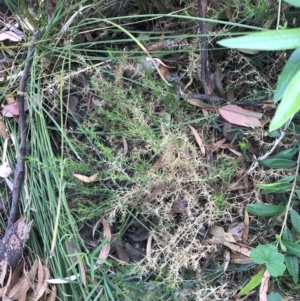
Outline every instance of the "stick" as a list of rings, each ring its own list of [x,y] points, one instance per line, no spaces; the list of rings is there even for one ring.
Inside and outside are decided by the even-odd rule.
[[[24,105],[25,101],[24,96],[31,67],[33,59],[34,45],[38,37],[38,31],[33,36],[28,48],[26,61],[25,65],[20,83],[18,94],[19,110],[20,141],[18,157],[17,158],[17,162],[14,173],[14,177],[12,197],[12,203],[7,228],[7,232],[11,227],[16,221],[18,216],[21,190],[21,186],[23,181],[25,169],[25,161],[26,139],[26,123]]]

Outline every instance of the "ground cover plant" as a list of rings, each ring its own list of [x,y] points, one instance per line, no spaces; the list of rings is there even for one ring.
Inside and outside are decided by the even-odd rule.
[[[299,279],[299,158],[298,85],[298,49],[293,52],[259,51],[265,47],[252,40],[253,47],[228,44],[236,41],[233,37],[264,29],[268,34],[282,26],[281,34],[298,34],[299,23],[297,3],[266,0],[248,1],[151,1],[63,1],[1,2],[1,70],[2,114],[0,124],[2,148],[1,174],[1,224],[3,237],[0,242],[1,297],[10,300],[199,300],[297,300]],[[279,113],[280,106],[290,109],[284,119]],[[296,37],[293,46],[285,49],[299,48]],[[276,102],[283,98],[276,112]]]

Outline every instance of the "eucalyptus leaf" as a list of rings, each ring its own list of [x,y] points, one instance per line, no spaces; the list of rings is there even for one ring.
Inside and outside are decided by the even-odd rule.
[[[274,182],[276,183],[264,184],[256,184],[255,186],[263,190],[261,192],[262,194],[277,193],[283,193],[289,191],[291,188],[292,184],[287,182]]]
[[[300,107],[300,84],[299,86],[300,78],[300,70],[298,70],[298,71],[292,79],[288,85],[281,101],[279,105],[276,110],[275,115],[271,121],[269,128],[270,133],[271,132],[279,128],[285,124],[291,117],[299,111]]]
[[[238,296],[242,296],[246,294],[251,291],[259,285],[260,285],[263,275],[265,271],[265,269],[262,269],[253,277],[252,278],[249,282],[238,294]]]
[[[300,245],[296,243],[293,242],[283,241],[284,245],[287,247],[287,251],[292,254],[297,255],[295,256],[300,257]]]
[[[295,29],[291,29],[271,30],[263,31],[254,33],[236,38],[232,38],[224,39],[218,42],[221,46],[231,48],[244,49],[265,50],[269,51],[282,50],[295,49],[300,47],[300,27]]]
[[[286,207],[287,206],[280,205],[276,205],[258,204],[248,204],[246,207],[247,212],[254,215],[259,216],[265,217],[269,216],[273,216],[278,215],[285,211]]]
[[[286,255],[285,257],[285,261],[288,273],[291,275],[294,283],[297,284],[297,283],[299,279],[299,264],[297,256]]]
[[[293,227],[294,230],[297,236],[300,237],[300,217],[298,213],[293,209],[291,209],[290,212],[291,220]]]
[[[299,0],[283,0],[286,2],[296,7],[300,7],[300,3]]]
[[[292,79],[300,69],[300,48],[297,48],[292,54],[287,61],[279,77],[275,92],[273,99],[275,103],[276,102],[283,98],[283,96],[286,89],[288,85]]]
[[[272,158],[261,160],[257,160],[259,164],[265,167],[276,169],[280,169],[291,168],[295,166],[296,166],[297,162],[289,159],[286,159],[278,157],[274,157]]]

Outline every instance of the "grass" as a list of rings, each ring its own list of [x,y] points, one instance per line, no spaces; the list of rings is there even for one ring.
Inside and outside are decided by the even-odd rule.
[[[220,249],[217,245],[203,243],[209,226],[220,222],[225,225],[240,219],[242,208],[238,207],[238,197],[228,190],[245,159],[249,144],[239,141],[243,159],[238,160],[226,150],[219,150],[215,154],[215,167],[211,169],[202,156],[187,125],[192,124],[201,135],[207,148],[222,137],[222,122],[213,114],[205,118],[200,110],[179,98],[175,90],[164,84],[155,72],[141,72],[137,77],[131,76],[137,62],[142,61],[145,55],[129,36],[129,31],[146,44],[165,38],[178,37],[175,30],[158,31],[142,30],[137,24],[144,21],[144,26],[158,18],[158,26],[176,21],[179,29],[184,28],[179,34],[187,42],[187,47],[180,46],[150,53],[155,57],[171,60],[177,54],[185,55],[187,62],[178,62],[177,67],[184,75],[181,81],[186,84],[190,73],[194,78],[189,90],[200,90],[198,40],[194,40],[197,30],[195,3],[191,1],[170,19],[158,0],[149,8],[141,1],[135,1],[136,6],[125,17],[116,17],[116,7],[102,7],[93,3],[77,16],[80,5],[86,6],[86,1],[77,2],[60,1],[49,25],[44,12],[38,22],[46,29],[36,47],[27,96],[30,105],[28,130],[27,181],[29,199],[22,193],[22,210],[28,220],[34,220],[34,227],[29,240],[29,265],[37,256],[50,268],[52,278],[66,278],[79,273],[78,263],[82,262],[88,279],[85,288],[82,276],[71,282],[57,285],[57,295],[62,300],[67,300],[70,294],[74,300],[215,300],[231,300],[245,280],[231,288],[229,278],[240,272],[248,279],[250,266],[231,266],[229,272],[224,275],[222,262],[213,258],[205,273],[199,273],[207,257]],[[104,217],[113,231],[113,241],[130,227],[131,220],[140,216],[156,218],[158,226],[152,230],[153,240],[146,257],[139,263],[124,264],[114,259],[115,253],[96,271],[95,264],[99,253],[105,242],[102,233],[102,226],[95,226]],[[251,57],[242,53],[228,55],[222,62],[225,68],[238,62],[244,76],[236,78],[236,87],[240,98],[246,98],[256,91],[258,96],[265,93],[265,88],[272,89],[274,84],[266,79],[263,67],[264,57]],[[240,19],[255,16],[256,25],[260,26],[268,1],[262,0],[255,7],[247,0],[240,2],[242,9]],[[188,204],[185,214],[178,216],[172,215],[172,203],[183,198]],[[78,107],[85,115],[72,117],[68,103],[73,95],[79,99]],[[99,173],[97,181],[85,184],[73,177],[74,172],[88,176]],[[13,120],[6,120],[8,132],[17,134],[18,126]],[[146,202],[141,202],[163,183],[164,187],[156,197]],[[82,234],[87,227],[95,228],[95,239]],[[11,146],[9,155],[12,167],[15,160],[15,149]],[[240,24],[221,21],[217,26],[227,25],[227,29]],[[91,33],[95,41],[87,45],[85,32]],[[253,29],[253,22],[245,22],[240,29]],[[248,135],[257,139],[261,132],[249,131]],[[91,239],[95,246],[94,250],[86,243]],[[2,197],[10,195],[7,188],[2,193]],[[104,17],[99,17],[99,10],[103,10]],[[124,29],[112,26],[111,21]],[[253,193],[248,193],[249,198],[253,200]],[[159,168],[154,167],[160,159]],[[6,222],[2,217],[3,229]],[[216,32],[216,37],[224,34]],[[76,252],[77,258],[71,258]],[[141,16],[147,13],[154,15]]]

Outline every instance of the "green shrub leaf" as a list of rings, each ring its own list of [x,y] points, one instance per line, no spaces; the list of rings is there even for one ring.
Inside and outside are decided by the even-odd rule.
[[[284,245],[288,248],[287,249],[288,252],[297,256],[300,257],[300,245],[296,243],[293,242],[283,241]]]
[[[271,51],[278,50],[282,50],[295,49],[300,47],[300,27],[295,29],[291,29],[273,30],[258,32],[243,36],[235,38],[224,39],[218,42],[221,46],[231,48],[251,49],[256,50],[267,50]]]
[[[282,238],[284,241],[293,242],[294,242],[291,231],[285,226],[283,231]]]
[[[300,7],[300,5],[299,0],[283,0],[286,2],[296,7]]]
[[[284,67],[279,77],[275,92],[273,99],[276,102],[283,98],[284,92],[285,92],[288,85],[292,79],[300,69],[300,48],[297,48],[292,54],[289,58]]]
[[[293,148],[291,148],[280,151],[280,152],[273,156],[273,158],[277,158],[290,159],[300,150],[296,147]],[[299,67],[300,69],[300,66]]]
[[[275,115],[272,120],[269,127],[269,131],[273,131],[279,128],[287,122],[293,115],[299,111],[300,107],[300,87],[299,83],[300,79],[300,69],[292,79],[288,85],[281,101],[279,105],[276,110]]]
[[[265,217],[269,216],[273,216],[278,215],[285,211],[286,207],[282,205],[276,205],[258,204],[248,204],[246,207],[247,212],[254,215],[259,216]]]
[[[294,230],[297,236],[300,237],[300,217],[298,213],[293,209],[291,209],[290,212],[291,220],[293,227]]]
[[[252,249],[250,256],[253,261],[258,264],[266,264],[267,269],[270,274],[270,275],[275,277],[283,275],[284,271],[285,271],[286,267],[284,263],[284,255],[278,252],[278,249],[272,244],[267,244],[265,245],[259,245],[254,249]]]
[[[262,194],[275,193],[282,193],[286,192],[291,188],[292,184],[287,182],[274,182],[276,183],[264,184],[256,184],[256,188],[257,187],[263,190],[261,192]]]
[[[299,278],[299,264],[297,256],[293,256],[287,255],[285,257],[285,261],[288,273],[292,276],[293,282],[296,284],[298,282]]]
[[[272,158],[262,160],[258,160],[258,163],[263,166],[265,167],[277,169],[291,168],[295,166],[296,166],[297,162],[289,159],[279,158],[274,157]]]
[[[252,278],[249,282],[238,294],[238,296],[242,296],[253,290],[255,288],[261,283],[262,278],[265,271],[265,269],[262,269],[253,277]]]

